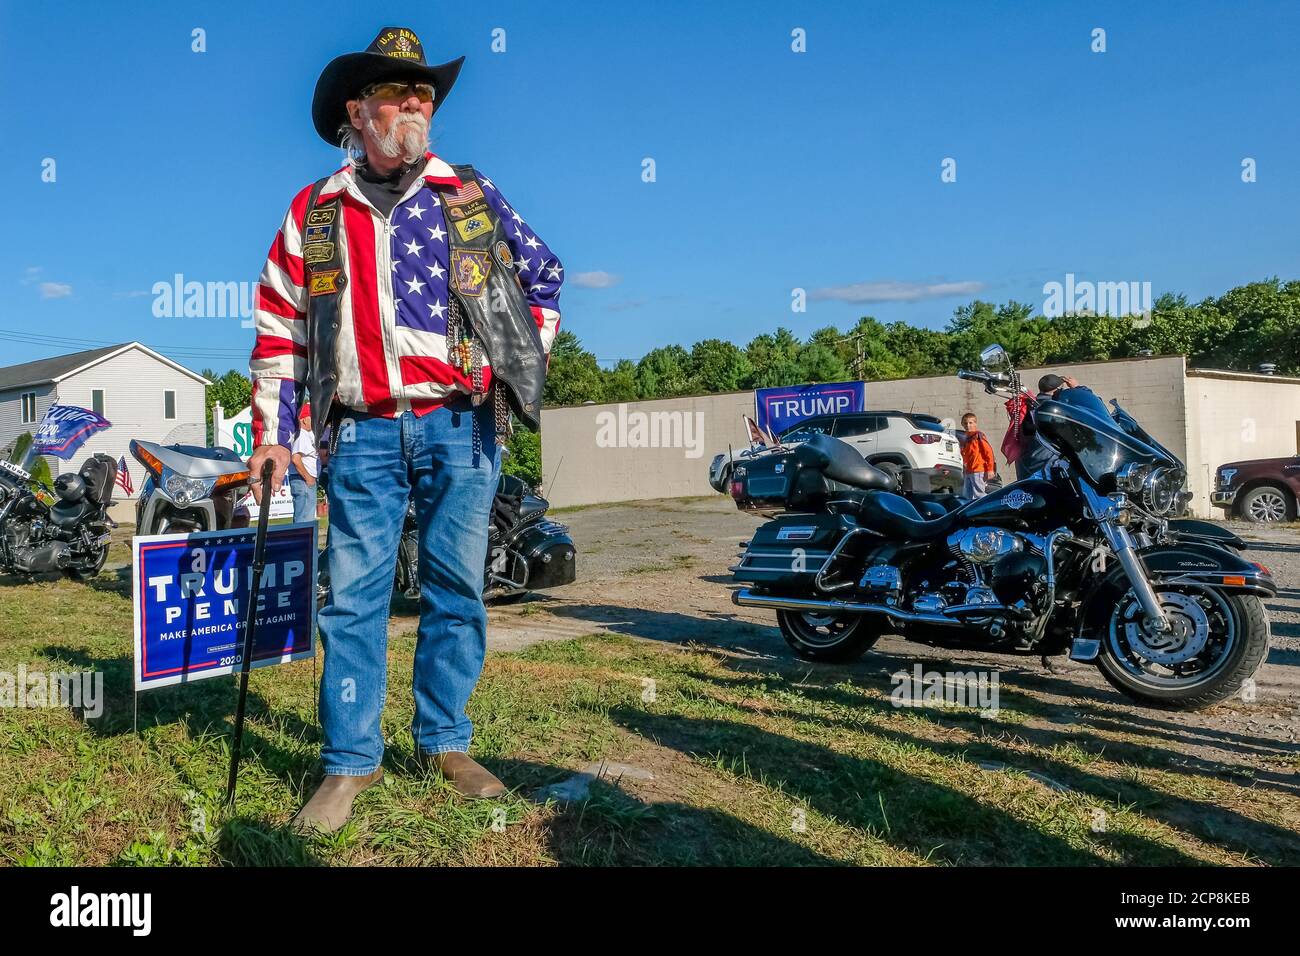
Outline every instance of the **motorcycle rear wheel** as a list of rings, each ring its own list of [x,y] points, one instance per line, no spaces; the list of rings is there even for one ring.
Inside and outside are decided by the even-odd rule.
[[[1269,648],[1269,625],[1264,605],[1257,596],[1203,588],[1165,587],[1158,588],[1160,600],[1175,626],[1173,635],[1154,639],[1136,628],[1137,614],[1131,592],[1121,599],[1100,639],[1102,644],[1096,663],[1106,680],[1126,695],[1148,705],[1172,710],[1196,710],[1211,706],[1238,693],[1263,662]],[[1162,639],[1166,643],[1155,654],[1166,659],[1166,664],[1143,653],[1143,644]],[[1204,649],[1182,661],[1180,647],[1198,640]]]
[[[788,610],[777,610],[777,621],[782,635],[798,657],[807,660],[821,662],[844,662],[858,659],[877,642],[888,627],[883,620],[866,615],[848,615],[820,614]]]
[[[66,575],[73,580],[84,581],[96,577],[104,567],[110,546],[106,544],[99,548],[97,555],[94,561],[74,568],[72,567],[65,569]]]

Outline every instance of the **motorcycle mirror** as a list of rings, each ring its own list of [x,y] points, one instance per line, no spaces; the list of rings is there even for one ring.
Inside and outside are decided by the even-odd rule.
[[[1000,344],[994,343],[985,347],[980,354],[980,362],[982,367],[986,369],[1004,368],[1010,366],[1010,361],[1006,352]]]

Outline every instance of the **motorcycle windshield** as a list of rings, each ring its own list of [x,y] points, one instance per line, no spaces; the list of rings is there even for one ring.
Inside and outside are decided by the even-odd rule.
[[[1082,470],[1092,482],[1106,490],[1114,484],[1115,474],[1127,464],[1146,464],[1153,467],[1179,464],[1177,460],[1159,447],[1132,434],[1112,418],[1102,400],[1087,388],[1075,388],[1059,392],[1057,398],[1040,402],[1033,412],[1039,434],[1068,460]]]
[[[1112,417],[1120,426],[1124,430],[1139,440],[1147,444],[1166,455],[1172,460],[1177,460],[1176,456],[1147,432],[1136,419],[1121,406],[1117,400],[1112,399],[1110,403],[1113,407]]]
[[[21,436],[5,448],[4,453],[0,455],[0,463],[5,466],[0,471],[11,483],[20,483],[30,479],[39,456],[35,451],[35,444],[29,433]]]

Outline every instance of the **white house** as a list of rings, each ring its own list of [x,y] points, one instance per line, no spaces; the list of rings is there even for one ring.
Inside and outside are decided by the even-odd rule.
[[[169,443],[179,442],[206,445],[205,391],[209,380],[135,341],[0,368],[0,448],[25,432],[35,432],[50,405],[56,403],[90,409],[110,420],[113,426],[91,436],[70,461],[48,458],[52,475],[75,470],[93,453],[104,453],[116,461],[125,456],[133,487],[138,492],[144,478],[142,466],[129,454],[129,441],[134,438]],[[121,488],[115,488],[115,498],[125,498]]]

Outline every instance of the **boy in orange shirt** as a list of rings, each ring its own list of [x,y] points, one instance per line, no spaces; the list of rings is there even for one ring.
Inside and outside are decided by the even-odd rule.
[[[977,498],[987,494],[989,481],[996,477],[996,465],[992,447],[986,435],[978,429],[977,417],[974,413],[968,412],[962,416],[961,421],[965,434],[961,441],[965,478],[963,492],[963,496],[969,498]]]

